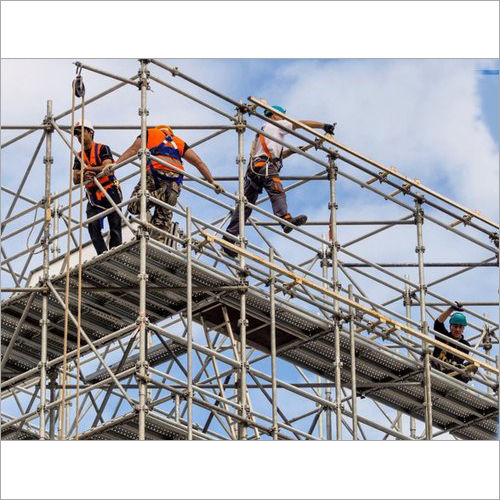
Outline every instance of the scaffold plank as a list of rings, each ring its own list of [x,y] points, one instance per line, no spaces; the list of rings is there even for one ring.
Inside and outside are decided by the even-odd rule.
[[[91,340],[101,338],[135,321],[138,308],[138,291],[134,291],[139,270],[139,242],[134,240],[83,263],[82,276],[82,326]],[[424,397],[421,364],[386,347],[380,339],[376,341],[356,336],[357,385],[368,388],[357,392],[423,421],[424,416],[423,403]],[[278,299],[276,303],[276,343],[280,358],[334,381],[335,338],[332,332],[332,322],[293,303]],[[432,377],[434,425],[464,439],[493,439],[496,435],[498,408],[497,396],[473,390],[465,384],[433,370]],[[185,292],[178,288],[186,285],[186,258],[155,242],[148,242],[147,259],[148,280],[147,307],[149,322],[156,323],[184,310],[186,302]],[[239,292],[234,289],[215,294],[205,291],[193,291],[193,319],[227,336],[223,309],[227,310],[233,333],[238,336]],[[36,366],[38,362],[41,309],[41,294],[37,293],[15,346],[7,362],[4,380]],[[247,344],[265,353],[270,353],[269,319],[270,305],[266,288],[249,287],[247,294]],[[192,263],[193,287],[219,287],[236,284],[236,278],[197,260]],[[56,299],[49,298],[49,360],[61,355],[64,330],[64,311]],[[2,302],[2,351],[6,347],[16,327],[15,318],[20,316],[27,301],[27,294],[17,294]],[[340,337],[342,385],[350,387],[351,380],[350,337],[347,331],[341,330]],[[131,420],[107,430],[100,435],[115,439],[131,439],[137,427]],[[166,360],[170,354],[159,344],[148,355],[150,363],[156,365]],[[64,289],[65,272],[51,275],[51,283],[58,289]],[[70,311],[76,311],[76,293],[70,293]],[[408,382],[422,382],[422,385],[395,385],[404,378]],[[182,356],[186,349],[181,346],[174,346],[175,355]],[[70,347],[75,341],[75,328],[69,330]],[[105,291],[106,287],[128,287],[123,291]],[[73,284],[78,270],[72,267],[70,275]],[[395,382],[389,387],[376,387],[386,382]],[[31,284],[37,286],[35,270]],[[99,380],[97,372],[91,380]],[[129,357],[127,367],[135,358]],[[158,431],[149,430],[152,436]]]

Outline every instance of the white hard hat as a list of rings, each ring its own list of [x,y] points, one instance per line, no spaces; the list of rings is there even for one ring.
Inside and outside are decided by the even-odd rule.
[[[84,119],[86,120],[83,120],[83,127],[95,132],[93,124],[88,120]],[[82,125],[82,122],[79,121],[75,124],[74,129],[74,130],[81,129]]]

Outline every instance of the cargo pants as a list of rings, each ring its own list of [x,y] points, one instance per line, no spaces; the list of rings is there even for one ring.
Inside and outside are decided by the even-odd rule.
[[[181,185],[176,182],[177,176],[162,175],[158,174],[156,177],[157,183],[149,170],[146,176],[146,188],[151,196],[170,205],[175,206],[181,190]],[[172,212],[170,209],[157,205],[147,198],[146,207],[149,213],[150,208],[154,205],[154,211],[151,220],[152,224],[162,230],[171,233],[172,231]],[[136,215],[140,215],[140,198],[133,197],[140,189],[140,181],[135,187],[131,196],[132,200],[128,205],[128,209],[131,214]],[[161,233],[152,231],[151,237],[160,240],[164,238]]]
[[[276,216],[283,218],[290,218],[288,210],[285,191],[284,191],[279,173],[280,164],[269,163],[266,176],[266,166],[255,167],[256,159],[253,161],[254,167],[248,169],[245,176],[244,185],[244,195],[250,204],[255,204],[259,195],[265,189],[270,198],[272,206],[273,212]],[[239,209],[237,204],[231,219],[226,231],[235,236],[239,234]],[[245,205],[245,223],[253,210]]]

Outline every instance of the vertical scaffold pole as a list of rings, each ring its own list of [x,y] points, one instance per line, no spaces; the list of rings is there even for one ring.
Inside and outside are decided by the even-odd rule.
[[[47,113],[44,122],[46,129],[46,152],[43,160],[45,165],[45,185],[44,198],[45,212],[43,232],[43,283],[46,288],[49,278],[49,248],[51,213],[51,167],[53,162],[52,153],[52,138],[53,128],[51,124],[52,118],[52,100],[47,100]],[[39,430],[39,440],[46,440],[46,413],[47,359],[48,317],[48,295],[49,293],[48,288],[42,294],[42,314],[40,322],[41,326],[40,381],[40,396],[39,417],[40,421]]]
[[[275,271],[270,267],[269,270],[270,302],[270,333],[271,355],[272,394],[272,421],[273,419],[272,434],[273,440],[278,440],[278,428],[277,397],[276,348],[276,332],[275,309]],[[269,261],[274,265],[274,248],[270,246],[269,253]]]
[[[409,285],[405,282],[404,291],[404,301],[406,316],[407,320],[411,320],[411,300],[410,289]],[[416,424],[415,417],[410,415],[410,437],[414,439],[416,438]],[[408,280],[410,279],[409,275],[405,275],[405,279]],[[407,325],[410,326],[410,322],[407,322]]]
[[[328,280],[328,266],[329,262],[328,257],[328,249],[326,245],[322,243],[321,260],[322,276],[325,281]],[[332,440],[332,410],[330,406],[327,406],[325,410],[326,426],[326,440]],[[331,395],[331,388],[329,384],[325,387],[325,399],[330,402],[332,400]],[[328,296],[323,295],[324,299],[326,300]]]
[[[335,163],[335,155],[329,155],[328,158],[329,165],[328,170],[328,174],[330,189],[330,201],[329,205],[330,213],[330,228],[331,232],[330,245],[330,250],[332,265],[332,287],[335,292],[340,292],[341,286],[338,280],[338,272],[337,253],[338,249],[337,234],[337,211],[338,207],[336,199],[336,184],[338,169]],[[342,425],[341,402],[341,369],[340,346],[339,305],[338,299],[334,299],[333,303],[334,307],[334,316],[335,358],[335,386],[336,396],[335,400],[336,414],[336,440],[342,440]]]
[[[240,416],[246,420],[248,410],[246,402],[246,330],[248,322],[246,315],[246,286],[248,285],[245,258],[243,254],[239,254],[239,261],[240,270],[239,272],[241,289],[240,294],[240,315],[239,324],[240,346],[239,402],[240,406]],[[238,155],[237,159],[239,184],[238,193],[239,227],[239,236],[241,249],[245,249],[246,244],[245,231],[245,220],[244,213],[245,209],[244,182],[244,169],[245,163],[243,145],[243,140],[245,124],[241,110],[237,110],[237,121],[236,128],[238,136]],[[246,440],[247,436],[247,423],[241,420],[238,429],[238,439],[242,440]]]
[[[54,220],[53,235],[59,234],[59,199],[55,199],[53,206],[53,213],[52,215]],[[60,252],[59,241],[57,238],[52,245],[52,254],[53,258],[57,258]]]
[[[418,198],[415,201],[415,219],[417,230],[417,243],[416,252],[418,256],[419,286],[420,318],[422,332],[425,336],[429,336],[428,325],[426,319],[426,300],[425,298],[426,290],[424,270],[424,260],[423,256],[425,249],[423,242],[423,232],[422,228],[424,219],[424,215],[422,207],[422,200]],[[424,372],[424,395],[425,417],[425,435],[427,440],[432,440],[432,400],[430,368],[430,348],[425,339],[422,343]]]
[[[146,197],[147,185],[146,178],[147,146],[147,91],[149,86],[148,79],[147,62],[144,60],[140,60],[139,80],[141,93],[139,114],[141,119],[141,143],[140,158],[141,162],[140,173],[140,219],[141,223],[140,230],[140,271],[138,276],[140,297],[139,300],[139,354],[138,375],[139,396],[138,419],[138,430],[139,440],[145,440],[145,425],[147,406],[147,387],[146,378],[147,374],[146,351],[146,329],[147,325],[146,296],[146,289],[148,277],[146,271],[146,257],[148,232],[145,226],[147,219],[147,202]]]
[[[351,376],[352,412],[353,440],[358,440],[358,433],[357,435],[358,427],[357,404],[357,390],[356,367],[355,331],[354,326],[354,322],[355,308],[350,305],[349,308],[349,315],[350,317],[349,322],[350,344],[351,368]],[[354,300],[352,286],[350,283],[348,286],[348,294],[350,302]]]
[[[57,381],[58,373],[56,369],[51,369],[48,373],[50,384],[49,382],[50,388],[50,403],[54,402],[56,398],[56,393]],[[56,408],[52,407],[49,411],[49,440],[55,440]]]
[[[187,315],[187,399],[188,430],[187,439],[192,441],[192,431],[193,417],[192,413],[193,391],[192,362],[193,358],[192,353],[193,340],[192,321],[192,256],[191,251],[192,247],[191,230],[191,207],[186,207],[186,230],[187,244],[186,248],[187,262],[186,286],[187,300],[187,307],[186,311]]]

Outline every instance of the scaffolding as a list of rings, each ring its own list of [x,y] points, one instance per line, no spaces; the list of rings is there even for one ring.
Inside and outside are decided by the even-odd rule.
[[[263,112],[271,109],[265,100],[249,96],[247,102],[235,100],[158,60],[140,60],[138,74],[128,78],[78,62],[78,73],[98,73],[119,83],[55,116],[50,102],[40,125],[3,125],[4,130],[25,130],[0,146],[13,148],[38,130],[42,132],[17,189],[2,185],[2,195],[12,197],[2,223],[2,392],[1,431],[3,440],[41,439],[46,440],[139,439],[235,440],[482,439],[498,439],[498,299],[463,302],[472,346],[468,355],[457,349],[460,344],[433,330],[433,320],[458,299],[441,293],[444,284],[459,293],[464,280],[491,280],[498,267],[498,223],[381,163],[283,114],[281,118],[301,127],[288,133],[315,151],[307,153],[289,141],[276,141],[299,156],[306,175],[285,175],[281,179],[293,182],[284,190],[295,193],[310,188],[328,195],[328,218],[314,220],[286,235],[279,226],[290,224],[263,208],[266,196],[253,205],[244,198],[245,138],[261,131],[259,123],[272,121]],[[137,155],[112,167],[127,194],[139,177],[140,216],[124,216],[131,197],[89,219],[82,217],[82,187],[78,185],[53,193],[53,140],[62,141],[73,159],[72,126],[60,120],[110,95],[126,85],[139,89],[139,125],[96,125],[96,130],[139,130],[142,146]],[[148,92],[152,85],[167,98],[175,93],[225,119],[224,125],[171,125],[174,130],[210,131],[191,147],[214,141],[221,135],[235,133],[237,176],[214,176],[227,189],[217,197],[211,185],[186,170],[182,195],[173,207],[146,192],[147,159],[176,169],[147,150]],[[82,242],[86,225],[114,211],[121,213],[124,243],[96,257],[90,241]],[[346,187],[361,189],[383,206],[389,220],[338,220]],[[470,261],[426,261],[424,229],[430,226],[441,237],[466,246]],[[147,219],[147,202],[171,209],[179,226],[162,241],[150,237],[154,227]],[[415,244],[416,261],[377,262],[375,250],[392,231],[400,231],[394,239],[402,249]],[[26,192],[27,180],[45,145],[43,191],[36,200]],[[431,357],[436,346],[463,358],[477,369],[471,372]],[[233,210],[239,210],[240,230],[237,239],[223,230]],[[355,238],[340,239],[340,228],[363,230]],[[197,90],[190,93],[172,82],[181,80]],[[37,239],[22,250],[19,244],[34,233]],[[221,252],[223,246],[237,253],[235,260]],[[245,225],[243,214],[246,206],[254,211]],[[80,217],[72,216],[72,209],[80,206]],[[360,242],[366,246],[358,252],[351,249]],[[452,375],[468,375],[469,384]],[[447,375],[439,367],[456,370]],[[233,109],[232,115],[220,103]]]

